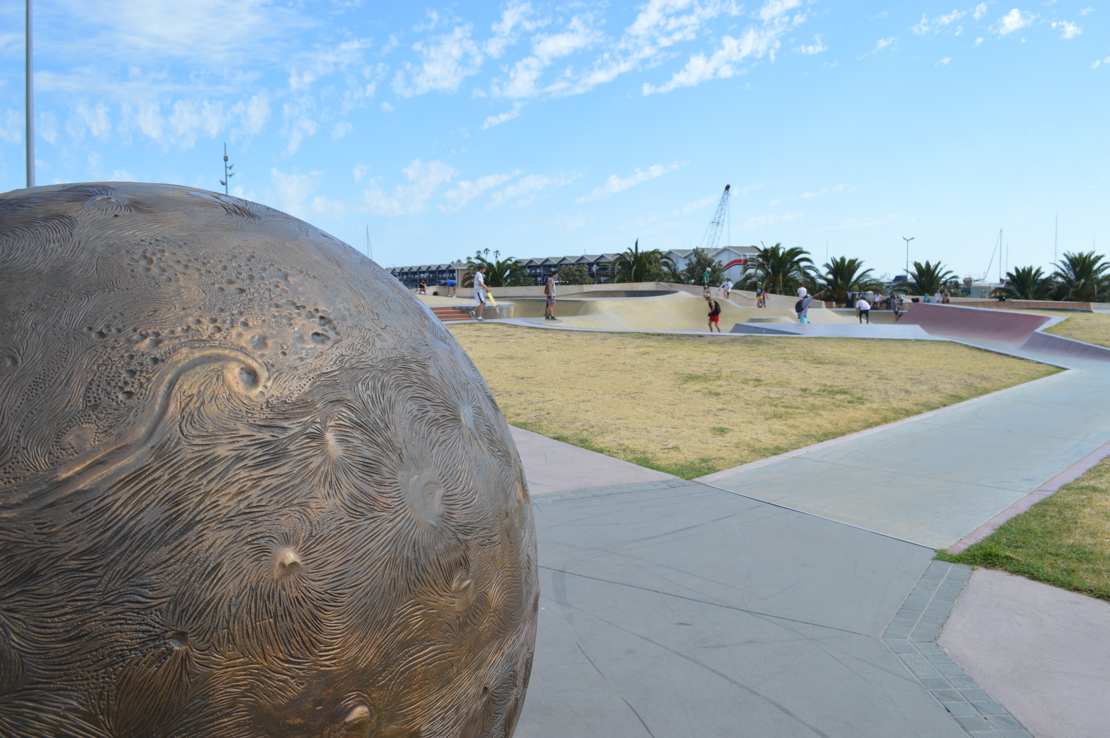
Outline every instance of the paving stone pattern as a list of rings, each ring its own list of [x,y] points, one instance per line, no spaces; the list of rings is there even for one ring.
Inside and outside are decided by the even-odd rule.
[[[969,566],[933,561],[883,633],[883,639],[929,692],[942,704],[965,731],[976,738],[1033,738],[1019,722],[972,679],[935,641],[971,573]]]

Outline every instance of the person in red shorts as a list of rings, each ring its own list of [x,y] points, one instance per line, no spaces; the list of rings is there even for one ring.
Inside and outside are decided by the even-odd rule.
[[[719,334],[721,332],[719,324],[720,320],[721,306],[710,294],[706,293],[704,296],[707,301],[709,309],[708,318],[708,322],[709,332],[713,333],[714,327]]]

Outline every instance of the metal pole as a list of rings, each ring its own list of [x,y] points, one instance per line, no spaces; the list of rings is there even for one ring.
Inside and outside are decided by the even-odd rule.
[[[33,115],[33,64],[32,41],[32,0],[25,0],[25,72],[26,76],[25,80],[26,146],[26,173],[27,187],[35,187],[34,166],[34,138]]]

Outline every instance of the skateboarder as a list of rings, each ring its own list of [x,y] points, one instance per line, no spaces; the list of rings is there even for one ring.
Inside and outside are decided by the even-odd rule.
[[[484,321],[483,313],[486,302],[487,289],[485,281],[486,265],[482,264],[478,268],[474,275],[474,297],[477,304],[475,310],[470,313],[472,318],[474,318],[478,321]]]
[[[710,294],[704,294],[709,308],[708,321],[709,332],[712,333],[715,327],[718,333],[721,333],[719,323],[720,319],[721,307],[719,303]]]
[[[545,286],[544,290],[546,297],[545,316],[545,320],[557,320],[553,315],[553,309],[556,298],[556,284],[558,273],[556,270],[549,278]]]

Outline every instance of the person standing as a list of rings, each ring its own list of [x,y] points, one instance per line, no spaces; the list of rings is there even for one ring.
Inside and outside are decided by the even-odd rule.
[[[730,292],[733,285],[730,279],[726,277],[721,286],[721,290],[723,291],[723,295],[724,299],[729,300],[730,298]]]
[[[869,325],[870,321],[869,315],[871,307],[865,297],[861,294],[856,302],[855,307],[857,312],[857,316],[861,324],[865,322]]]
[[[556,270],[549,278],[545,286],[544,290],[546,297],[545,320],[556,320],[552,313],[556,298],[556,284],[558,273]]]
[[[756,297],[757,295],[757,308],[766,308],[766,291],[761,282],[757,282]]]
[[[474,275],[474,297],[477,304],[475,310],[470,313],[472,317],[479,321],[484,321],[483,314],[487,298],[487,289],[485,279],[485,274],[487,269],[487,265],[482,264],[478,268]]]
[[[709,308],[708,321],[709,332],[712,333],[715,327],[718,333],[721,332],[719,324],[721,311],[721,306],[710,294],[704,294]]]

